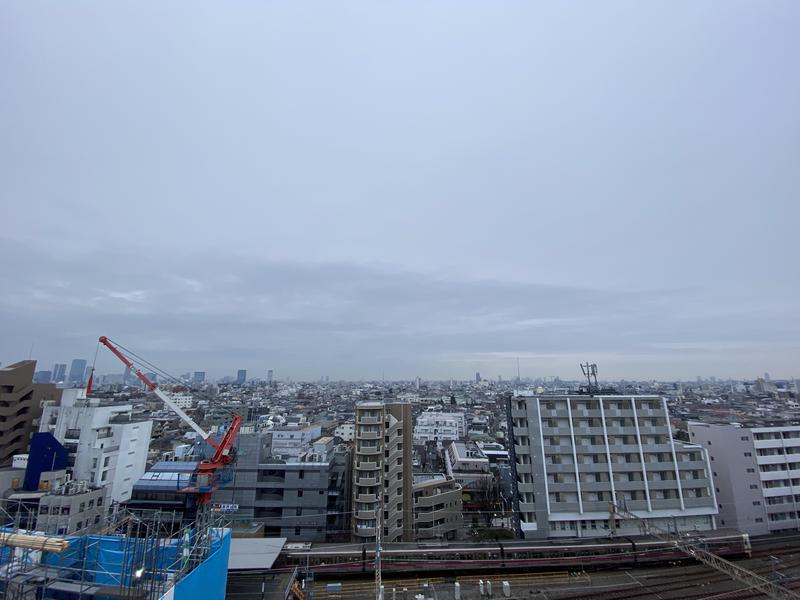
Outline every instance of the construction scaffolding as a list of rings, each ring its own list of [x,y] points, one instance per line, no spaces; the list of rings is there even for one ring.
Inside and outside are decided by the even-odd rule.
[[[116,599],[157,600],[200,565],[222,544],[226,531],[222,516],[208,511],[203,518],[175,531],[173,514],[154,511],[150,514],[134,513],[117,506],[91,531],[82,530],[78,535],[55,535],[31,529],[29,525],[36,522],[35,507],[5,502],[0,507],[0,598],[7,600],[57,599],[61,600]]]

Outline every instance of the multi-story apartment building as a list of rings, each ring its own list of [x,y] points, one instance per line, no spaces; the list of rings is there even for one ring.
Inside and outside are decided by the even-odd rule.
[[[702,446],[709,452],[715,482],[720,524],[755,535],[800,528],[800,422],[748,425],[726,423],[722,424],[689,422],[690,440]]]
[[[121,502],[130,499],[133,485],[145,471],[152,427],[152,420],[133,420],[133,405],[108,402],[97,399],[86,399],[84,389],[65,389],[59,404],[47,401],[44,405],[39,431],[51,433],[69,452],[69,470],[73,479],[86,481],[95,486],[108,488],[108,501]]]
[[[413,485],[414,537],[415,541],[428,540],[453,540],[460,539],[463,531],[463,520],[461,486],[452,478],[440,473],[413,474]]]
[[[375,539],[377,526],[382,527],[382,539],[386,542],[413,541],[413,515],[412,511],[413,493],[412,464],[412,427],[411,404],[403,402],[390,402],[371,401],[356,404],[356,432],[353,477],[353,536],[356,541],[371,541]]]
[[[27,452],[31,434],[35,431],[42,411],[41,404],[43,400],[56,400],[61,392],[55,385],[47,383],[33,383],[36,361],[32,360],[25,360],[0,368],[0,464],[9,463],[14,455]]]
[[[686,531],[716,529],[717,506],[708,457],[703,447],[673,440],[666,400],[656,396],[546,396],[511,397],[508,413],[513,453],[512,465],[516,472],[519,527],[525,538],[557,536],[606,536],[614,526],[619,534],[639,534],[638,523],[628,520],[609,521],[611,502],[665,529]]]
[[[415,444],[424,444],[428,442],[435,442],[440,449],[443,441],[453,441],[463,439],[466,433],[465,417],[464,413],[452,413],[427,411],[422,413],[417,417],[413,432],[413,439]]]

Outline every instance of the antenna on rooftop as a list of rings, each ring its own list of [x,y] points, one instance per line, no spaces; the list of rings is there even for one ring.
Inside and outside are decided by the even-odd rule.
[[[584,375],[587,379],[588,385],[588,390],[591,394],[593,387],[595,389],[599,389],[597,378],[597,365],[594,363],[589,364],[588,361],[580,364],[582,371]],[[592,382],[592,378],[594,379],[594,383]]]

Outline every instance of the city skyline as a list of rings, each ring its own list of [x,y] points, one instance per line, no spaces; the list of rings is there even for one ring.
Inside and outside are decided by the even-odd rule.
[[[389,5],[307,6],[298,4],[118,11],[98,2],[56,7],[17,2],[4,8],[0,26],[0,64],[9,92],[0,97],[0,175],[4,226],[0,232],[0,361],[40,357],[43,365],[93,354],[96,336],[108,334],[167,370],[274,371],[293,379],[447,378],[477,372],[514,378],[519,355],[528,374],[570,376],[585,359],[598,363],[604,378],[744,377],[765,372],[792,377],[800,358],[800,281],[795,264],[800,182],[800,40],[796,35],[798,3],[776,1],[757,6],[746,2],[680,6],[545,6],[524,2],[496,5],[445,2],[400,14]]]

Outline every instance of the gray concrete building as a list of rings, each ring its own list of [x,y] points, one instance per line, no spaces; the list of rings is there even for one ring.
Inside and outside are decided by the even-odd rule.
[[[107,488],[95,487],[85,482],[70,481],[39,498],[38,517],[36,523],[36,530],[52,534],[63,535],[90,530],[99,526],[108,508],[106,498]]]
[[[263,432],[238,434],[236,445],[237,460],[231,474],[232,478],[215,492],[213,500],[216,509],[225,511],[235,526],[246,528],[254,523],[263,524],[264,535],[284,537],[291,541],[330,541],[349,537],[350,449],[344,445],[335,445],[332,437],[322,437],[307,443],[297,439],[300,448],[283,455],[273,455],[273,433]],[[280,446],[282,451],[288,449],[283,439]]]
[[[47,383],[33,383],[36,361],[32,360],[25,360],[0,368],[0,464],[8,464],[15,454],[27,453],[32,433],[36,430],[42,412],[41,403],[45,400],[57,400],[62,393],[55,385]]]
[[[735,423],[711,423],[689,422],[690,440],[706,448],[710,456],[718,503],[720,524],[755,535],[800,529],[800,425],[780,424],[755,424],[751,426]]]
[[[353,476],[353,540],[361,542],[373,542],[376,537],[376,528],[380,525],[382,529],[382,539],[386,542],[408,542],[413,540],[412,416],[411,405],[405,402],[392,402],[370,401],[356,404],[356,431]]]
[[[414,541],[435,540],[456,540],[461,538],[464,530],[462,499],[462,487],[452,478],[440,473],[422,473],[413,475]]]
[[[515,396],[509,400],[508,414],[517,491],[515,502],[518,508],[520,530],[526,538],[607,536],[614,525],[609,519],[609,507],[612,502],[665,529],[686,531],[715,529],[718,512],[707,453],[701,446],[674,441],[672,435],[666,401],[659,396],[635,396],[545,395],[541,396]],[[639,525],[632,521],[616,520],[616,530],[621,535],[639,534]]]

